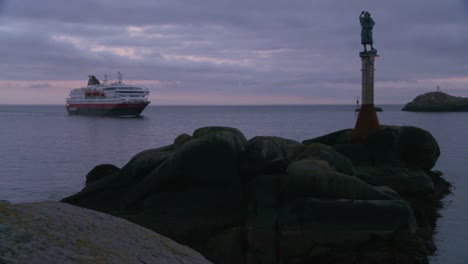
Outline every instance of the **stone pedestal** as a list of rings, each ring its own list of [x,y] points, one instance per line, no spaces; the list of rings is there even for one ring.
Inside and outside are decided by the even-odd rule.
[[[356,141],[362,141],[370,132],[378,130],[380,127],[377,115],[375,110],[374,103],[374,72],[375,70],[374,65],[375,59],[378,55],[376,50],[365,52],[361,52],[360,55],[362,62],[362,90],[361,101],[362,101],[359,114],[356,122],[355,129],[355,137]]]

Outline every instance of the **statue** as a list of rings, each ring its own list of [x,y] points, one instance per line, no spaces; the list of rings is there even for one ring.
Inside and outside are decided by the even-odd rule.
[[[359,17],[361,26],[362,27],[361,36],[361,42],[364,47],[364,52],[367,52],[367,48],[366,45],[369,44],[371,48],[370,52],[374,52],[376,51],[373,47],[373,42],[372,31],[373,27],[375,24],[374,20],[372,19],[369,12],[367,11],[362,11]]]

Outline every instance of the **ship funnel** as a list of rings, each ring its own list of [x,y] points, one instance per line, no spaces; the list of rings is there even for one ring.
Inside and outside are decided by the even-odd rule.
[[[88,85],[100,85],[100,81],[93,75],[89,75]]]

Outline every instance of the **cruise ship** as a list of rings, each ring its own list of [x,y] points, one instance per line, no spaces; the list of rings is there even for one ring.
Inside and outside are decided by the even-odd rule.
[[[108,84],[107,77],[105,79],[102,83],[93,75],[89,75],[88,85],[85,87],[73,89],[66,100],[66,106],[67,112],[71,115],[84,115],[107,116],[132,117],[138,117],[150,102],[148,99],[149,91],[145,89],[126,84],[122,80],[122,75],[119,71],[117,82]]]

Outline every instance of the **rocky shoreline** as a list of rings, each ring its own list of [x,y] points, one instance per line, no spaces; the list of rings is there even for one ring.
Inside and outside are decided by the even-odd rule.
[[[432,237],[442,197],[450,192],[450,184],[444,180],[439,172],[431,171],[440,154],[439,146],[430,133],[415,127],[382,126],[380,130],[372,133],[361,143],[355,144],[352,129],[342,130],[317,138],[300,142],[284,138],[268,136],[255,137],[249,140],[236,128],[206,127],[195,130],[192,135],[182,134],[171,145],[141,152],[135,156],[121,169],[109,164],[99,165],[88,174],[85,188],[77,194],[64,198],[63,202],[103,212],[126,219],[191,247],[214,263],[428,263],[428,257],[435,249]]]
[[[86,177],[86,187],[80,192],[62,200],[67,203],[96,210],[125,219],[156,232],[138,226],[112,216],[60,203],[49,202],[20,204],[0,203],[0,262],[11,263],[73,263],[81,261],[104,261],[118,263],[149,263],[153,262],[176,263],[210,263],[199,254],[156,233],[166,236],[192,248],[214,263],[428,263],[428,257],[436,250],[432,238],[442,198],[450,192],[450,184],[443,179],[440,172],[431,171],[440,154],[439,146],[430,133],[415,127],[382,126],[380,130],[372,133],[361,143],[355,143],[352,129],[343,130],[302,142],[278,137],[266,136],[255,137],[249,140],[236,128],[214,127],[199,128],[192,135],[182,134],[171,145],[141,152],[134,157],[121,169],[109,164],[97,165]]]
[[[413,101],[406,104],[402,109],[402,111],[425,112],[464,112],[468,111],[468,98],[458,97],[452,96],[442,92],[438,91],[436,92],[431,92],[420,95],[416,97]]]

